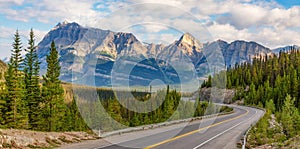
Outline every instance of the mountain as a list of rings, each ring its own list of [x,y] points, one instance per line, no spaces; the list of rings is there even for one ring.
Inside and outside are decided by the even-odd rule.
[[[278,48],[271,51],[275,54],[279,54],[280,52],[281,51],[286,52],[290,50],[300,50],[300,47],[296,45],[292,45],[294,46],[289,46]]]
[[[166,58],[161,54],[162,49],[166,48],[162,45],[146,45],[141,42],[131,33],[118,33],[107,30],[103,30],[94,28],[85,28],[76,23],[64,23],[60,23],[53,28],[38,45],[38,55],[41,62],[41,74],[45,73],[47,64],[46,63],[46,57],[48,54],[51,41],[55,41],[60,56],[61,72],[61,79],[65,81],[88,85],[104,86],[111,85],[111,75],[118,75],[113,78],[118,78],[117,83],[123,84],[122,80],[130,80],[130,85],[148,85],[154,79],[164,80],[164,82],[170,84],[174,82],[178,83],[179,79],[173,68],[172,68],[166,63]],[[118,71],[113,74],[112,73],[113,69]],[[166,73],[170,74],[167,78],[165,74]],[[157,59],[159,54],[161,59]],[[122,69],[117,69],[117,67],[122,67]],[[174,54],[179,52],[173,52]],[[133,70],[130,72],[127,70]]]
[[[218,41],[212,43],[204,47],[205,52],[206,51],[210,51],[216,49],[216,45],[221,49],[222,53],[225,63],[226,66],[229,67],[233,66],[238,63],[246,62],[250,62],[252,58],[257,57],[261,55],[264,56],[267,54],[271,54],[273,52],[268,48],[263,46],[255,42],[250,42],[239,40],[229,43],[225,42],[227,41],[218,40]]]
[[[254,42],[236,41],[230,43],[220,40],[214,42],[202,44],[191,34],[187,33],[169,45],[158,44],[150,43],[150,44],[141,42],[131,33],[116,32],[94,28],[83,27],[76,23],[63,22],[56,25],[43,39],[38,45],[38,55],[41,62],[41,72],[43,75],[46,71],[46,57],[49,52],[51,41],[55,41],[60,56],[61,72],[61,78],[63,81],[95,86],[111,86],[112,84],[133,85],[146,85],[160,83],[152,80],[159,80],[166,84],[195,83],[190,80],[196,80],[213,72],[226,69],[226,67],[250,60],[253,56],[270,54],[271,50],[261,45]]]

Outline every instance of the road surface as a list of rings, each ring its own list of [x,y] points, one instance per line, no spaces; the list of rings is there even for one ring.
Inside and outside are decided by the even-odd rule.
[[[134,148],[138,148],[171,149],[195,149],[199,148],[208,149],[232,149],[237,148],[236,145],[240,140],[248,128],[262,117],[264,113],[263,111],[254,108],[238,106],[234,106],[234,113],[229,115],[225,115],[217,117],[186,123],[163,127],[150,130],[128,133],[120,135],[113,136],[103,139],[92,141],[83,142],[78,144],[74,144],[61,147],[61,149],[84,149],[82,148],[91,149],[111,149]]]

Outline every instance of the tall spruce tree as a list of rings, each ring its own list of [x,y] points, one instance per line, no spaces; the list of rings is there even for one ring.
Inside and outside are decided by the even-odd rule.
[[[20,36],[17,30],[14,36],[14,40],[12,53],[10,61],[8,65],[8,70],[5,76],[6,81],[7,93],[5,105],[6,109],[4,111],[4,122],[7,127],[16,128],[28,128],[28,119],[26,102],[24,99],[24,75],[22,72],[23,68],[22,63],[23,63],[23,59],[21,55],[22,49],[21,41]]]
[[[64,130],[63,127],[63,120],[65,115],[66,105],[65,105],[63,96],[64,92],[59,79],[61,66],[60,68],[59,64],[58,53],[56,49],[54,41],[52,41],[49,55],[48,55],[46,60],[48,65],[46,75],[42,77],[44,81],[42,89],[43,106],[42,107],[43,124],[41,129],[43,130],[50,131],[60,131]]]
[[[298,109],[294,106],[295,98],[292,99],[290,95],[287,95],[287,96],[285,99],[283,107],[281,113],[280,117],[283,128],[283,132],[289,137],[293,137],[293,136],[297,135],[297,131],[299,131],[300,125],[300,118]]]
[[[26,98],[28,105],[27,105],[29,109],[28,113],[28,117],[31,130],[32,129],[37,129],[38,127],[39,119],[38,119],[40,112],[40,108],[39,106],[41,102],[40,94],[41,96],[39,81],[39,68],[40,70],[39,64],[38,57],[35,44],[35,38],[33,30],[31,29],[30,33],[30,37],[28,43],[29,46],[26,50],[27,53],[24,61],[25,67],[24,66],[25,82],[26,94]]]

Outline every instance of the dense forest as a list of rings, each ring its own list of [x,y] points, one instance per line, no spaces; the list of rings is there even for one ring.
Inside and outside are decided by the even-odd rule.
[[[226,72],[221,72],[208,79],[207,81],[203,83],[202,87],[209,87],[220,84],[220,78],[225,75],[227,76],[226,84],[228,89],[236,89],[237,92],[233,100],[243,100],[245,105],[258,106],[266,109],[267,111],[264,117],[259,122],[254,130],[253,128],[249,139],[253,146],[276,142],[283,142],[300,134],[300,117],[299,113],[300,109],[300,51],[292,49],[287,52],[280,52],[279,55],[262,56],[258,56],[250,63],[245,63],[237,65],[233,68],[229,68]]]
[[[233,109],[226,106],[218,106],[206,101],[200,101],[199,98],[194,102],[181,100],[181,94],[175,90],[169,88],[157,91],[156,93],[138,92],[133,93],[121,91],[114,92],[114,96],[108,100],[108,99],[101,98],[100,94],[104,93],[102,90],[83,87],[73,88],[75,97],[82,115],[91,129],[95,130],[110,131],[125,128],[128,126],[132,127],[137,126],[157,123],[169,121],[189,118],[213,114],[221,112],[229,112]],[[136,95],[135,98],[130,98],[125,94],[132,94]],[[150,101],[146,104],[140,105],[139,101]],[[96,97],[100,97],[99,100],[92,100]],[[120,93],[123,96],[115,96]],[[109,94],[109,90],[104,91]]]
[[[6,69],[2,69],[3,78],[4,78],[0,85],[0,128],[7,128],[26,129],[44,131],[75,131],[87,130],[88,128],[81,119],[77,109],[76,103],[73,101],[68,104],[65,103],[64,98],[64,91],[59,79],[60,73],[60,68],[58,60],[58,54],[54,42],[52,43],[49,54],[46,60],[48,64],[47,73],[43,76],[42,81],[39,75],[39,63],[36,49],[34,32],[31,29],[27,47],[23,49],[19,33],[16,31],[14,38],[13,47],[11,51],[11,57]],[[25,58],[22,56],[22,52],[26,52]]]
[[[77,87],[63,83],[59,80],[60,74],[59,56],[54,42],[52,42],[47,59],[47,72],[41,79],[39,75],[40,65],[36,49],[34,32],[31,29],[27,47],[23,48],[18,30],[15,32],[11,57],[6,69],[1,71],[0,94],[0,128],[5,128],[24,129],[42,131],[86,131],[95,130],[110,131],[128,126],[132,127],[137,126],[162,122],[206,115],[226,111],[231,111],[231,108],[221,106],[217,106],[212,103],[198,100],[195,102],[185,101],[181,100],[181,93],[168,87],[155,93],[132,91],[114,91],[110,89],[101,89],[85,87]],[[150,103],[143,106],[137,104],[141,101]],[[24,59],[21,52],[27,52]],[[130,109],[126,108],[129,104],[132,108]]]

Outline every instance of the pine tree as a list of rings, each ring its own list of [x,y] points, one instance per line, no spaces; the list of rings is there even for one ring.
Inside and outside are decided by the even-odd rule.
[[[14,40],[12,53],[10,61],[8,65],[8,70],[5,77],[7,90],[7,94],[6,101],[5,105],[6,109],[4,113],[5,117],[4,120],[7,127],[16,128],[27,128],[28,126],[28,119],[26,102],[24,99],[24,75],[22,72],[23,67],[22,65],[23,59],[21,55],[22,49],[20,36],[17,30],[14,36]]]
[[[63,121],[65,114],[66,105],[65,105],[63,96],[64,92],[59,79],[61,66],[59,66],[58,53],[56,49],[54,41],[52,41],[50,50],[50,54],[48,55],[46,60],[48,65],[46,75],[42,77],[44,81],[42,89],[42,110],[43,122],[42,129],[49,131],[59,131],[63,130]]]
[[[38,57],[35,44],[35,38],[33,30],[31,29],[30,33],[30,37],[28,42],[29,46],[26,51],[28,52],[26,56],[24,61],[25,65],[24,69],[25,79],[26,97],[28,105],[27,105],[29,109],[28,114],[29,123],[31,128],[33,129],[37,129],[39,121],[38,116],[39,118],[40,110],[39,105],[41,101],[40,95],[39,74],[39,64]]]
[[[207,83],[207,86],[205,87],[209,87],[207,88],[212,87],[212,79],[211,75],[209,75]]]
[[[0,79],[0,128],[4,128],[3,124],[4,120],[4,116],[6,115],[3,114],[6,107],[5,106],[5,102],[6,104],[5,100],[6,92],[6,88],[4,82],[3,83]]]
[[[274,100],[270,100],[266,102],[266,106],[265,106],[267,110],[267,112],[271,113],[275,113],[276,107],[275,109],[275,105],[273,101]]]
[[[298,109],[294,106],[295,98],[293,100],[289,94],[285,99],[281,114],[280,118],[283,126],[284,132],[288,137],[292,137],[297,134],[298,129],[300,128],[299,123],[300,125],[300,117],[298,111]]]
[[[66,116],[66,121],[69,121],[70,127],[71,127],[70,130],[77,131],[83,131],[87,130],[88,127],[87,127],[85,122],[81,116],[80,112],[77,106],[76,98],[74,98],[71,103],[70,107],[69,108],[69,113],[67,117]]]

